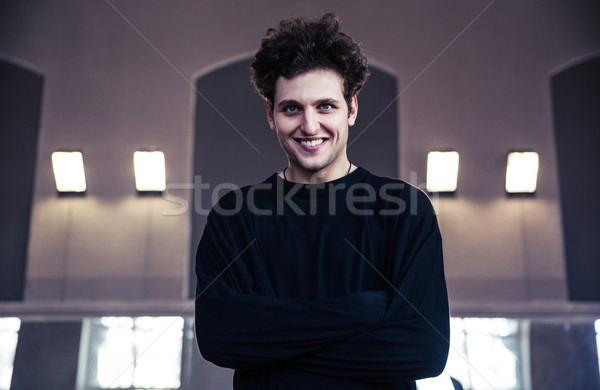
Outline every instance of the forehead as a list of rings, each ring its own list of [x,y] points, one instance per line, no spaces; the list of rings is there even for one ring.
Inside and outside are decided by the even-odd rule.
[[[296,75],[291,78],[278,77],[275,87],[275,105],[278,101],[285,100],[297,100],[330,99],[343,99],[344,94],[343,83],[343,79],[340,74],[336,71],[328,69],[316,69]]]

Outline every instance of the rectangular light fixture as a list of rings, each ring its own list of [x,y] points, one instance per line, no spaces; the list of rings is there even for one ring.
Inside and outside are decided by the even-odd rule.
[[[82,153],[78,151],[57,151],[52,153],[52,162],[56,186],[58,192],[72,192],[81,193],[86,191],[86,183],[83,160]]]
[[[510,152],[507,160],[506,183],[506,193],[535,193],[537,186],[537,180],[539,164],[539,155],[535,152]]]
[[[134,162],[135,180],[136,190],[140,192],[161,192],[165,190],[166,186],[165,161],[164,153],[160,151],[136,151],[133,158]]]
[[[433,151],[428,154],[427,163],[427,180],[426,187],[428,192],[452,192],[456,191],[457,187],[459,160],[459,154],[455,151]]]

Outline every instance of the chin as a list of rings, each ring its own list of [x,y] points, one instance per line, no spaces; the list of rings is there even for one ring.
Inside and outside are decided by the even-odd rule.
[[[301,160],[298,164],[302,169],[307,171],[316,172],[325,169],[328,165],[324,163],[314,162],[307,162],[303,163]]]

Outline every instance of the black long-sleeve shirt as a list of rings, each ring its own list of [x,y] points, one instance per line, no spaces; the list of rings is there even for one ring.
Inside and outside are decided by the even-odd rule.
[[[379,177],[360,167],[347,176],[328,183],[307,185],[287,182],[275,174],[262,183],[231,192],[220,199],[211,212],[197,251],[196,272],[198,280],[196,306],[196,327],[198,344],[203,357],[218,365],[235,369],[234,389],[409,389],[414,387],[414,380],[439,374],[444,368],[448,351],[449,325],[448,303],[443,269],[441,237],[431,203],[424,193],[402,181]]]

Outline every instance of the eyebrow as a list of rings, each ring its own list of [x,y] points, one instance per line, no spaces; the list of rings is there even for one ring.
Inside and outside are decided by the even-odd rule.
[[[289,105],[296,105],[303,106],[299,102],[293,99],[285,99],[278,103],[276,106],[281,107]],[[337,104],[341,103],[336,99],[330,98],[323,98],[325,99],[320,99],[315,102],[316,105],[325,104]]]

